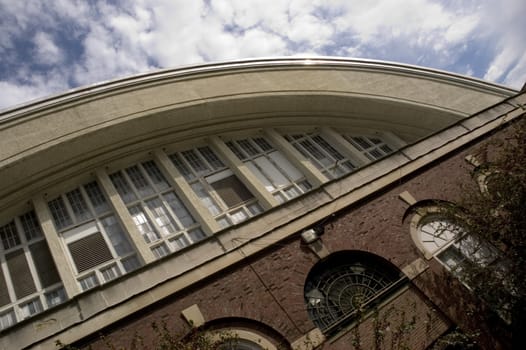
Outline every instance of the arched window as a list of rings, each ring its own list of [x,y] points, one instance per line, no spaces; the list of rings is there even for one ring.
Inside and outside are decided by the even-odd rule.
[[[383,259],[370,253],[360,252],[340,252],[332,255],[315,265],[307,277],[304,289],[304,295],[308,313],[314,324],[326,334],[333,334],[357,318],[365,310],[377,305],[405,282],[406,279],[396,267]]]
[[[427,213],[415,215],[413,227],[416,228],[412,238],[416,239],[416,244],[428,259],[435,257],[465,283],[470,284],[463,277],[463,272],[469,265],[476,264],[480,266],[485,266],[491,263],[497,259],[498,253],[492,246],[472,235],[467,234],[460,219],[452,219],[447,216],[438,209],[434,209]]]

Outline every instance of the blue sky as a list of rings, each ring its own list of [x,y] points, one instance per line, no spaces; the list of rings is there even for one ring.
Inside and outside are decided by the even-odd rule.
[[[117,0],[109,1],[87,0],[0,0],[0,110],[77,87],[159,69],[206,62],[259,57],[314,55],[351,57],[393,61],[440,69],[476,77],[520,89],[526,80],[526,0],[518,0],[234,0]]]

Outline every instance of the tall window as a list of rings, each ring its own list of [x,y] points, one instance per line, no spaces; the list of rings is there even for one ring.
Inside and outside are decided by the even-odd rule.
[[[378,304],[405,283],[406,279],[394,266],[375,255],[363,252],[340,252],[332,255],[316,264],[308,275],[304,289],[304,295],[308,313],[315,325],[324,333],[330,335],[339,331],[357,318],[360,312]]]
[[[150,160],[129,167],[121,171],[111,174],[110,178],[124,202],[126,203],[130,214],[141,235],[154,254],[158,258],[181,249],[206,237],[199,225],[181,201],[157,166],[154,161]]]
[[[11,326],[21,320],[61,303],[67,299],[56,267],[34,212],[30,211],[20,216],[16,217],[10,222],[0,228],[0,237],[1,241],[0,258],[1,265],[0,274],[0,330]]]
[[[301,154],[307,158],[329,179],[333,179],[339,177],[356,169],[356,165],[348,158],[333,146],[319,133],[293,133],[285,136],[285,137]]]
[[[49,201],[48,205],[56,228],[67,247],[70,256],[77,273],[77,279],[82,290],[87,290],[133,270],[140,266],[140,262],[121,225],[110,207],[109,203],[97,182],[92,181],[57,197]]]
[[[205,146],[197,148],[175,153],[169,156],[175,166],[185,178],[202,202],[208,209],[211,214],[222,227],[227,227],[233,224],[239,223],[261,212],[262,209],[257,200],[242,182],[235,176],[233,172],[224,165],[211,148]]]
[[[311,186],[302,173],[295,167],[277,150],[263,137],[254,137],[228,141],[226,144],[238,158],[244,162],[251,171],[265,187],[267,191],[273,194],[274,198],[280,203],[284,202],[310,190]]]
[[[393,152],[393,148],[388,145],[383,139],[377,136],[369,136],[361,135],[357,136],[349,135],[344,134],[343,137],[348,141],[363,154],[372,161],[382,158],[387,155]]]

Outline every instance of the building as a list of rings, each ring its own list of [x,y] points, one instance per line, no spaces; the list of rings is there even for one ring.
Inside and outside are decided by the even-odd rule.
[[[101,332],[116,346],[128,346],[136,332],[148,343],[154,336],[150,324],[165,322],[174,333],[185,334],[193,325],[234,332],[240,339],[237,349],[309,349],[323,343],[324,349],[350,349],[360,335],[364,348],[376,341],[370,323],[396,319],[383,329],[393,343],[396,325],[410,325],[403,339],[414,349],[424,349],[455,324],[470,327],[461,304],[467,291],[460,282],[439,279],[448,271],[447,251],[456,244],[452,236],[442,243],[432,233],[440,219],[432,209],[412,215],[410,207],[425,206],[426,200],[455,200],[455,183],[469,178],[467,157],[477,144],[493,136],[507,122],[524,114],[526,94],[479,80],[438,71],[392,63],[328,58],[286,58],[203,65],[153,73],[87,87],[0,113],[0,239],[0,307],[1,349],[53,349],[56,342],[105,348]],[[367,319],[356,327],[358,311]],[[369,315],[379,308],[380,318]]]

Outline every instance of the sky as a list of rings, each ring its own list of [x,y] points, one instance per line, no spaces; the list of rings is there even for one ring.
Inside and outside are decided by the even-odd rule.
[[[78,87],[152,71],[194,64],[250,58],[284,56],[332,56],[393,61],[444,70],[478,78],[519,89],[526,81],[526,0],[218,0],[0,0],[0,110]]]

